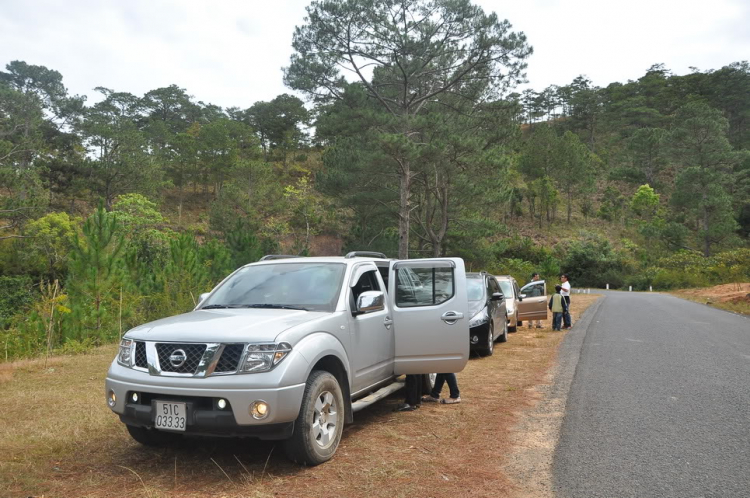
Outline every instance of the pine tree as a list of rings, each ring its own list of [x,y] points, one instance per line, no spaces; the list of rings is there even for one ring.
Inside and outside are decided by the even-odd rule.
[[[68,288],[70,292],[71,306],[76,339],[80,340],[90,338],[97,342],[110,336],[114,330],[113,321],[117,315],[115,308],[124,278],[124,264],[123,257],[124,239],[118,231],[119,225],[115,215],[107,212],[101,206],[83,223],[82,238],[76,235],[70,260]]]

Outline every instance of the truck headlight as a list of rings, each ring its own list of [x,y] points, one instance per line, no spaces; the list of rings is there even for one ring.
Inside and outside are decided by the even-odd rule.
[[[489,316],[487,312],[487,308],[485,307],[471,318],[469,322],[469,326],[470,328],[478,326],[488,322],[489,320]]]
[[[250,344],[248,345],[245,357],[239,372],[242,373],[252,373],[265,372],[270,370],[287,356],[292,351],[292,346],[287,343],[283,342],[278,344]]]
[[[131,339],[123,338],[120,343],[119,351],[117,357],[118,364],[128,367],[132,367],[132,360],[133,354],[132,354],[135,342]]]

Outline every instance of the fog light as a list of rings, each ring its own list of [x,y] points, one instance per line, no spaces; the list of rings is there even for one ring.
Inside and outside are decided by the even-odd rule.
[[[479,338],[478,335],[472,335],[471,338],[471,343],[473,344],[477,344],[479,342]]]
[[[131,396],[131,399],[133,403],[137,403],[139,399],[139,397],[137,393],[133,392]]]
[[[116,396],[113,390],[108,391],[107,401],[108,405],[112,408],[115,406],[116,402]]]
[[[250,413],[254,419],[260,420],[266,418],[268,414],[268,406],[266,402],[261,400],[257,401],[254,401],[250,407]]]
[[[217,403],[218,408],[222,410],[226,408],[227,404],[226,400],[224,399],[219,399]]]

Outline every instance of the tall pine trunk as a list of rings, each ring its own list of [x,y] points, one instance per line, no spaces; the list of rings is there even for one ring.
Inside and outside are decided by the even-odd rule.
[[[409,163],[405,161],[400,165],[402,166],[399,190],[400,197],[399,200],[399,240],[398,259],[408,259],[409,247],[410,221],[411,203],[410,204],[411,186],[411,173]]]

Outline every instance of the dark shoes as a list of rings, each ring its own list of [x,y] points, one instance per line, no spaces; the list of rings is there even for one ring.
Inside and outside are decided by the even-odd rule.
[[[434,397],[431,395],[426,395],[421,398],[422,402],[429,403],[431,403],[436,402],[434,403],[440,402],[440,398],[438,397]]]

